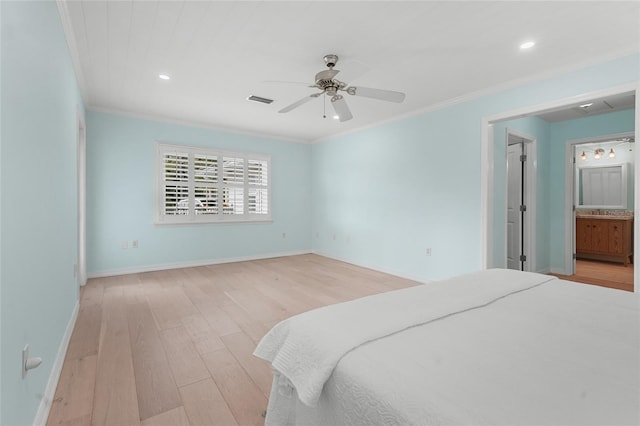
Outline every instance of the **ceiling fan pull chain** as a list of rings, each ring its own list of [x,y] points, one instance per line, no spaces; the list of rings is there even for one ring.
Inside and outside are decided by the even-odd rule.
[[[326,96],[323,96],[323,118],[327,119],[326,118]]]

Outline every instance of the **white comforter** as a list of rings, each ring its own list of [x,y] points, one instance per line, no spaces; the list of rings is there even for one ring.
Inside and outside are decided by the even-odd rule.
[[[256,350],[256,354],[271,361],[280,378],[274,382],[266,424],[637,424],[639,420],[638,299],[628,293],[563,282],[547,276],[500,270],[491,270],[454,279],[370,297],[309,312],[280,323],[265,337]]]
[[[548,276],[495,269],[481,273],[467,275],[430,285],[419,286],[366,297],[351,302],[332,305],[295,316],[278,323],[261,341],[253,354],[270,362],[275,370],[289,381],[296,390],[300,401],[310,406],[315,406],[324,385],[338,362],[347,352],[365,343],[433,320],[488,304],[506,295],[532,287],[555,278]]]

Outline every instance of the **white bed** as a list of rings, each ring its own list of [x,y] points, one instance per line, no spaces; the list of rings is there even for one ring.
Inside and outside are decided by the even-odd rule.
[[[468,424],[505,425],[640,425],[640,298],[637,294],[565,281],[544,275],[504,270],[490,270],[368,297],[311,311],[288,319],[276,325],[262,340],[256,349],[255,355],[272,362],[274,379],[266,420],[267,425],[415,424],[420,425]]]

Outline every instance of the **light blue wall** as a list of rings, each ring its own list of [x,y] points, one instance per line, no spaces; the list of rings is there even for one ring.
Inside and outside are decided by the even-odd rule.
[[[481,174],[480,170],[481,126],[483,117],[638,81],[640,76],[639,55],[633,55],[552,78],[435,111],[425,113],[397,122],[334,138],[314,145],[312,154],[313,234],[313,248],[321,254],[423,280],[438,279],[481,268],[482,255],[481,238]],[[559,233],[555,210],[550,210],[549,226],[551,235]],[[554,170],[554,163],[550,163],[549,180],[552,187],[563,181]],[[549,205],[557,203],[555,192],[549,195]],[[432,256],[425,256],[426,247],[432,248]],[[550,149],[548,154],[538,153],[554,158],[555,152]],[[552,251],[550,259],[557,258]]]
[[[1,142],[1,254],[2,262],[0,295],[1,303],[1,414],[0,425],[25,425],[32,424],[45,389],[65,331],[76,304],[78,284],[73,272],[77,254],[76,111],[80,101],[75,77],[55,2],[17,2],[1,1],[1,10]],[[21,377],[21,351],[25,344],[30,344],[31,355],[42,357],[42,365],[29,373],[24,381]]]
[[[468,182],[467,175],[480,174],[480,146],[466,143],[476,137],[480,128],[459,127],[459,120],[466,120],[469,112],[462,108],[456,108],[456,113],[440,111],[315,145],[313,149],[313,235],[314,249],[320,253],[383,270],[417,278],[434,277],[433,271],[456,269],[458,264],[467,269],[474,267],[479,246],[480,215],[468,215],[469,211],[477,208],[479,201],[479,182]],[[427,248],[432,248],[432,254],[429,258],[425,254]],[[466,228],[471,228],[475,231],[465,236]]]
[[[123,116],[89,111],[87,115],[87,254],[89,275],[99,275],[174,265],[211,262],[229,259],[305,251],[311,250],[310,233],[310,157],[311,149],[309,145],[147,120]],[[194,146],[210,147],[228,150],[271,154],[273,223],[173,225],[154,225],[155,187],[155,149],[157,141]],[[139,240],[139,249],[131,248],[131,240]],[[128,241],[129,248],[125,250],[121,248],[122,241]]]
[[[506,202],[505,198],[506,180],[506,137],[507,129],[526,135],[536,140],[536,148],[537,158],[529,160],[535,160],[537,174],[536,179],[536,221],[534,229],[536,238],[535,270],[541,272],[549,272],[550,267],[548,246],[549,242],[549,188],[550,164],[549,160],[550,146],[549,123],[537,117],[526,117],[518,119],[500,122],[494,125],[494,170],[493,229],[493,267],[506,267],[505,227],[506,219]]]
[[[564,216],[565,212],[564,163],[566,141],[633,131],[635,130],[635,110],[627,110],[619,112],[555,123],[551,125],[550,131],[551,143],[551,185],[550,200],[551,204],[550,219],[550,251],[551,267],[553,271],[564,271],[566,266],[564,260],[565,246],[564,235],[565,231]]]

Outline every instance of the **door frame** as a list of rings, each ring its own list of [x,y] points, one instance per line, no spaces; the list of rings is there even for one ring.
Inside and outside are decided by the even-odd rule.
[[[86,260],[86,127],[85,118],[83,112],[79,107],[77,111],[77,144],[76,148],[77,162],[77,248],[76,271],[78,286],[80,287],[85,285],[87,281]]]
[[[579,145],[609,141],[615,139],[635,136],[635,132],[624,132],[613,134],[568,140],[565,141],[565,194],[570,194],[570,197],[565,197],[565,247],[571,250],[566,250],[565,257],[565,266],[564,275],[575,275],[576,261],[573,255],[576,253],[575,232],[575,212],[574,208],[576,197],[576,184],[575,186],[577,162],[574,160],[575,156],[575,147]],[[634,186],[637,181],[635,175],[635,165],[634,168]],[[634,147],[634,159],[637,159],[636,149]],[[633,209],[635,210],[635,195]],[[634,268],[634,281],[636,272]],[[634,288],[636,287],[634,282]]]
[[[525,162],[524,189],[524,197],[527,210],[524,216],[525,222],[522,227],[525,244],[525,253],[527,257],[527,261],[525,261],[525,271],[536,272],[536,236],[535,232],[536,214],[537,208],[536,203],[537,185],[536,187],[537,165],[537,142],[536,138],[521,132],[508,128],[506,129],[505,160],[506,158],[510,137],[521,139],[520,143],[524,143],[524,153],[529,161]],[[504,208],[505,214],[505,227],[504,238],[505,250],[508,244],[507,227],[508,178],[505,179],[505,204]]]
[[[493,243],[494,239],[492,222],[494,206],[492,202],[494,191],[493,185],[495,144],[494,139],[494,127],[493,123],[533,115],[539,112],[566,107],[597,98],[627,93],[635,93],[635,137],[638,141],[640,137],[640,85],[637,81],[604,89],[524,107],[519,108],[496,114],[482,117],[481,122],[481,245],[481,267],[485,269],[489,268],[493,260]],[[640,217],[640,189],[640,172],[634,175],[634,200],[638,200],[634,206],[634,217]],[[640,293],[640,262],[634,262],[634,291]],[[634,226],[634,253],[640,253],[640,226]],[[635,163],[640,165],[640,150],[635,150]]]

